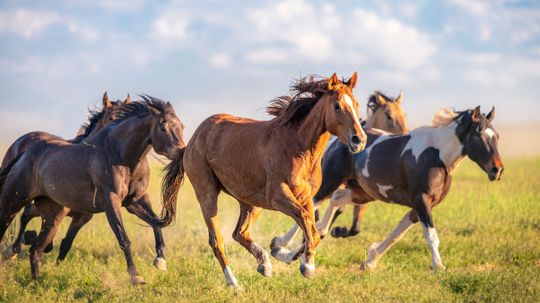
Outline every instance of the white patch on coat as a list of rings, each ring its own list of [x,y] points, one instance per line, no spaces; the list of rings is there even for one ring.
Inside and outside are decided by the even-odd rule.
[[[368,169],[368,164],[371,152],[374,147],[378,144],[384,141],[389,138],[391,138],[392,134],[388,132],[388,135],[385,134],[378,137],[370,146],[365,149],[362,153],[365,153],[365,160],[363,168],[361,169],[361,173],[365,178],[369,178],[370,176]]]
[[[380,194],[386,198],[388,198],[387,191],[394,188],[393,187],[392,185],[382,185],[378,183],[377,182],[378,189]]]
[[[463,146],[455,133],[457,125],[456,121],[451,123],[443,127],[420,127],[410,132],[410,138],[402,152],[402,155],[410,149],[417,162],[420,155],[427,149],[431,147],[437,149],[439,152],[439,158],[444,163],[447,168],[452,169],[462,157],[462,152]]]
[[[495,133],[493,129],[492,131],[492,129],[488,127],[488,128],[485,129],[485,132],[488,137],[491,138],[495,136]]]

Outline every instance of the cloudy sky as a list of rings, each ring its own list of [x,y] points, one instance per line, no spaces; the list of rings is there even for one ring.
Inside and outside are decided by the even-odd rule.
[[[540,122],[540,7],[539,1],[465,0],[427,1],[319,1],[295,0],[256,1],[180,1],[164,2],[136,0],[1,1],[0,6],[0,140],[12,140],[27,130],[45,130],[71,138],[86,117],[86,109],[98,104],[103,92],[107,90],[112,99],[124,98],[126,94],[146,93],[172,101],[180,118],[187,124],[189,134],[206,117],[218,111],[265,119],[264,106],[270,98],[286,93],[291,79],[311,73],[328,76],[333,72],[348,78],[354,70],[359,72],[359,82],[355,95],[361,103],[361,115],[365,115],[365,100],[371,92],[378,89],[394,96],[404,91],[404,104],[411,125],[428,124],[436,109],[447,106],[463,109],[481,104],[485,110],[495,104],[499,123],[521,123]]]

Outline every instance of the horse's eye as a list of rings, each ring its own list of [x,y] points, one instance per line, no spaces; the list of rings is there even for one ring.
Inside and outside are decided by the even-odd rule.
[[[390,114],[388,113],[386,113],[386,115],[387,119],[391,120],[392,118]]]
[[[337,112],[338,111],[340,110],[340,106],[338,102],[335,102],[334,104],[334,108]]]
[[[160,129],[162,132],[166,132],[166,128],[162,125],[161,127],[160,125]]]

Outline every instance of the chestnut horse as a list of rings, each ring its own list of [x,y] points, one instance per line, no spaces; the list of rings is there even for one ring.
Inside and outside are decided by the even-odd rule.
[[[240,205],[240,216],[232,237],[248,250],[258,261],[258,272],[265,276],[271,276],[272,268],[268,253],[251,238],[250,229],[262,209],[277,210],[291,217],[302,227],[306,239],[305,246],[290,257],[295,259],[304,253],[304,259],[300,267],[301,273],[308,278],[313,277],[315,249],[320,239],[315,224],[312,197],[321,183],[321,157],[331,134],[336,135],[354,154],[364,149],[366,137],[357,114],[358,106],[352,92],[358,79],[355,72],[347,82],[340,82],[335,73],[329,79],[315,80],[311,77],[302,79],[295,83],[291,89],[292,95],[275,99],[267,109],[268,113],[277,117],[268,121],[260,121],[223,114],[217,114],[206,119],[197,129],[188,144],[175,172],[163,180],[182,178],[184,170],[193,186],[209,232],[209,243],[224,272],[227,285],[238,286],[237,281],[226,259],[222,237],[217,222],[217,206],[218,194],[223,191],[236,198]]]
[[[151,146],[159,154],[175,159],[179,157],[185,144],[182,135],[183,127],[170,104],[154,98],[148,97],[143,101],[132,102],[120,108],[119,119],[77,144],[59,140],[33,144],[29,149],[15,157],[0,174],[1,205],[0,212],[0,241],[17,212],[34,199],[43,219],[41,232],[30,250],[30,260],[33,278],[39,278],[39,259],[47,244],[51,242],[61,221],[71,209],[79,213],[90,214],[105,212],[110,225],[125,255],[128,270],[133,284],[144,284],[144,279],[139,275],[132,258],[130,244],[122,222],[121,207],[148,198],[145,192],[131,191],[130,183],[138,176],[134,174],[143,162]],[[167,200],[163,207],[161,220],[158,216],[148,216],[145,221],[153,227],[165,227],[173,221],[176,209],[175,200]]]
[[[323,156],[322,163],[322,181],[321,186],[313,199],[316,211],[315,211],[317,222],[318,220],[318,209],[323,201],[329,197],[339,186],[344,186],[354,170],[354,156],[349,152],[348,148],[337,140],[330,142]],[[391,98],[378,91],[369,97],[367,104],[367,118],[362,125],[364,129],[370,130],[375,128],[397,134],[403,134],[408,132],[405,119],[405,114],[401,106],[403,98],[402,92],[397,98]],[[271,246],[274,251],[279,251],[286,254],[288,248],[291,246],[298,231],[298,225],[294,225],[285,235],[273,239]],[[358,205],[355,209],[355,219],[364,214],[366,205]],[[322,225],[322,221],[317,223],[321,237],[325,237],[327,230]],[[368,140],[366,148],[371,142]],[[334,216],[333,221],[338,216]]]
[[[93,133],[98,131],[115,120],[119,109],[123,105],[130,103],[131,99],[129,95],[124,101],[111,101],[105,91],[102,100],[102,109],[98,111],[94,110],[90,110],[89,122],[81,127],[76,137],[67,141],[73,143],[79,143]],[[36,231],[29,231],[25,232],[27,226],[31,219],[40,216],[39,209],[32,203],[25,207],[22,215],[20,219],[19,231],[14,243],[7,247],[3,255],[5,259],[15,257],[21,250],[21,243],[29,245],[34,241],[37,236]],[[62,140],[62,138],[46,132],[37,131],[26,134],[18,138],[8,149],[2,161],[0,171],[4,169],[8,163],[14,159],[19,154],[21,154],[37,142],[45,142],[49,141]],[[62,242],[59,256],[57,261],[62,261],[71,246],[72,240],[80,228],[91,218],[76,212],[71,212],[67,215],[72,217],[72,221],[68,229],[67,236]],[[47,253],[53,249],[52,241],[46,248],[44,252]]]
[[[345,189],[339,189],[335,192],[322,224],[329,226],[335,210],[343,205],[351,203],[364,204],[376,200],[407,206],[411,208],[387,239],[381,243],[374,243],[369,247],[367,259],[363,266],[364,270],[373,270],[382,256],[418,221],[422,223],[425,239],[431,251],[433,270],[444,269],[438,248],[439,240],[432,218],[432,209],[443,201],[450,189],[453,169],[466,155],[486,172],[491,182],[500,179],[504,169],[503,163],[498,151],[498,134],[491,124],[495,114],[494,109],[486,115],[482,114],[479,107],[461,112],[445,110],[440,111],[435,115],[433,127],[421,127],[401,136],[394,135],[368,134],[370,144],[365,151],[354,158],[355,173]]]

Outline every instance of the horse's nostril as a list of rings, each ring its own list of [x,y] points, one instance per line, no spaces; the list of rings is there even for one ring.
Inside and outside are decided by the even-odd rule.
[[[352,143],[356,145],[360,143],[360,140],[358,136],[354,135],[351,137],[351,139]]]
[[[494,175],[498,174],[499,173],[501,169],[497,167],[493,167],[491,170]]]

